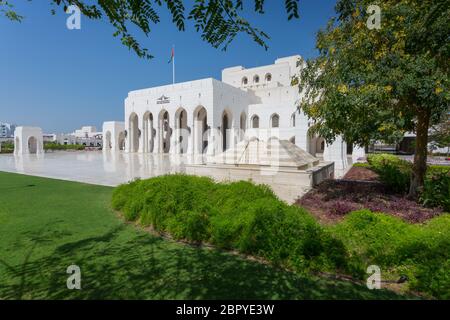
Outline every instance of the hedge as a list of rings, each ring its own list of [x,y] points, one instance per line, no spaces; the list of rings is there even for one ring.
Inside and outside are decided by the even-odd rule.
[[[378,173],[381,181],[394,192],[404,194],[408,192],[410,184],[410,178],[412,171],[412,163],[390,154],[371,154],[367,159],[371,169]],[[442,207],[445,211],[450,212],[450,166],[443,166],[433,165],[427,167],[423,190],[421,190],[419,200],[423,205],[431,207]]]
[[[361,260],[364,265],[380,265],[382,272],[382,278],[393,273],[397,275],[402,274],[407,276],[410,289],[420,291],[441,299],[450,299],[450,249],[450,213],[432,219],[422,225],[418,224],[409,224],[398,218],[380,213],[373,213],[368,210],[360,210],[347,215],[343,221],[329,228],[334,236],[341,240],[349,251],[350,256]]]
[[[61,144],[54,142],[47,142],[45,143],[44,144],[44,149],[47,150],[84,150],[85,148],[85,146],[84,145],[72,144]]]
[[[346,252],[342,242],[335,239],[318,224],[313,217],[303,209],[295,206],[290,206],[278,199],[268,187],[243,181],[230,183],[214,183],[210,178],[176,174],[135,181],[129,184],[119,186],[113,193],[112,205],[117,210],[121,210],[127,220],[136,220],[145,226],[152,226],[156,231],[169,233],[176,239],[183,239],[196,242],[207,242],[221,248],[238,250],[243,253],[258,256],[277,264],[301,272],[313,270],[344,270],[352,273],[351,267],[347,265]]]
[[[288,205],[278,199],[267,186],[253,184],[249,182],[215,183],[209,178],[176,174],[140,180],[121,185],[113,191],[112,207],[121,211],[127,220],[134,221],[160,232],[168,233],[174,238],[199,243],[210,243],[221,248],[235,250],[266,259],[274,264],[289,268],[299,273],[322,271],[347,274],[362,279],[368,265],[376,264],[382,267],[382,276],[397,277],[401,274],[408,275],[410,288],[420,291],[434,297],[450,299],[450,279],[448,273],[450,265],[450,214],[434,218],[423,225],[412,225],[389,215],[362,210],[351,213],[341,222],[331,226],[322,226],[303,208]]]

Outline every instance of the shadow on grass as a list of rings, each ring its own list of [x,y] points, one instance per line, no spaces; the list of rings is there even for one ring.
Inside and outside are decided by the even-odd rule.
[[[8,266],[2,278],[8,280],[0,286],[0,298],[9,299],[395,299],[404,298],[386,290],[371,291],[364,287],[347,282],[300,276],[214,250],[194,248],[174,243],[139,232],[128,226],[118,226],[102,235],[60,245],[47,256],[31,261],[32,247],[23,264],[16,267]],[[81,290],[69,290],[65,285],[69,276],[66,272],[67,266],[77,264],[81,269]]]

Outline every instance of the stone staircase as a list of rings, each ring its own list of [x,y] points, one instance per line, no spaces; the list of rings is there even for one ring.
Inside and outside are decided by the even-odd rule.
[[[217,155],[208,161],[209,163],[239,166],[267,166],[291,169],[304,170],[316,166],[320,161],[288,140],[280,140],[276,138],[272,138],[267,141],[262,141],[256,138],[252,138],[249,140],[244,140],[222,153]]]

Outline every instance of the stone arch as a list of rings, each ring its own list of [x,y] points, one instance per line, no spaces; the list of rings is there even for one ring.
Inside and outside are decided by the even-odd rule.
[[[242,112],[240,116],[240,123],[239,127],[240,131],[239,136],[240,140],[243,140],[245,135],[245,132],[247,128],[247,116],[245,112]]]
[[[176,153],[182,153],[180,154],[186,153],[188,149],[189,139],[190,131],[189,133],[188,122],[188,118],[187,120],[188,115],[186,110],[181,107],[176,111],[175,116],[175,120],[176,136],[177,148]]]
[[[121,150],[125,150],[125,139],[126,141],[125,132],[123,131],[121,131],[118,136],[118,149]]]
[[[279,128],[279,122],[280,118],[278,114],[277,113],[273,113],[275,114],[272,114],[270,118],[270,122],[271,128]]]
[[[15,140],[14,152],[17,153],[21,152],[20,151],[20,141],[19,137],[16,137]]]
[[[209,141],[208,138],[208,132],[209,128],[207,120],[207,112],[206,108],[202,106],[198,106],[194,111],[193,117],[194,119],[194,126],[193,130],[194,138],[193,140],[194,142],[193,146],[194,150],[194,154],[199,154],[206,153],[208,146]]]
[[[307,135],[307,150],[311,155],[315,156],[318,154],[323,154],[326,145],[325,140],[324,138],[311,133],[311,129],[309,129]]]
[[[247,85],[248,83],[248,78],[247,77],[243,77],[241,81],[242,85]]]
[[[111,135],[111,131],[108,130],[105,134],[105,145],[103,147],[104,149],[109,150],[113,147],[112,146],[111,139],[112,141]]]
[[[226,151],[230,146],[231,144],[231,136],[232,122],[233,120],[231,111],[227,110],[224,110],[222,114],[221,121],[221,125],[222,145],[222,151]]]
[[[260,80],[260,79],[259,75],[254,75],[253,79],[253,83],[258,84]]]
[[[153,114],[149,111],[148,111],[144,113],[143,118],[143,144],[144,142],[143,148],[143,152],[148,153],[153,151],[154,147],[154,133],[153,126],[154,128],[153,118]]]
[[[170,126],[170,119],[169,112],[164,109],[160,111],[158,119],[160,124],[159,129],[160,133],[160,142],[161,146],[160,150],[164,153],[169,153],[171,145],[170,144],[170,138],[172,133],[172,129]]]
[[[38,149],[38,142],[36,138],[37,137],[31,136],[28,139],[28,150],[30,154],[36,154]]]
[[[265,77],[265,81],[267,82],[271,82],[272,81],[272,77],[271,73],[266,73]]]
[[[129,151],[132,152],[138,152],[139,148],[139,138],[140,134],[139,125],[139,119],[137,114],[133,112],[133,113],[130,114],[129,121],[128,135],[129,137]]]
[[[251,120],[252,128],[257,129],[259,128],[259,116],[255,114],[255,115],[252,116]]]
[[[291,126],[294,127],[296,126],[296,116],[295,111],[293,114],[292,112],[291,119]]]
[[[316,149],[316,153],[321,153],[322,155],[325,149],[325,144],[326,146],[325,139],[322,137],[318,137],[317,140]]]

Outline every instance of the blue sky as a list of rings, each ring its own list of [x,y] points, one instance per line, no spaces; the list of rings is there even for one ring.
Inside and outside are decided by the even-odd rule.
[[[287,21],[283,5],[284,1],[272,0],[266,1],[265,15],[253,14],[249,6],[246,16],[252,23],[270,35],[267,52],[245,35],[240,35],[225,52],[214,48],[202,41],[188,20],[186,32],[178,32],[163,9],[161,22],[153,27],[149,39],[135,32],[142,45],[148,48],[155,58],[151,60],[140,59],[112,36],[114,29],[105,21],[92,21],[82,17],[80,30],[67,30],[66,25],[67,15],[59,7],[55,16],[51,15],[49,1],[13,1],[17,11],[26,18],[22,23],[11,22],[0,16],[0,121],[42,127],[45,132],[70,132],[84,125],[95,125],[100,131],[103,121],[114,120],[123,120],[123,101],[130,90],[167,84],[172,81],[171,65],[167,63],[172,45],[175,45],[177,82],[213,77],[219,80],[222,68],[237,65],[248,67],[270,64],[277,58],[297,54],[307,57],[315,56],[315,34],[334,13],[335,0],[300,0],[300,20]]]

